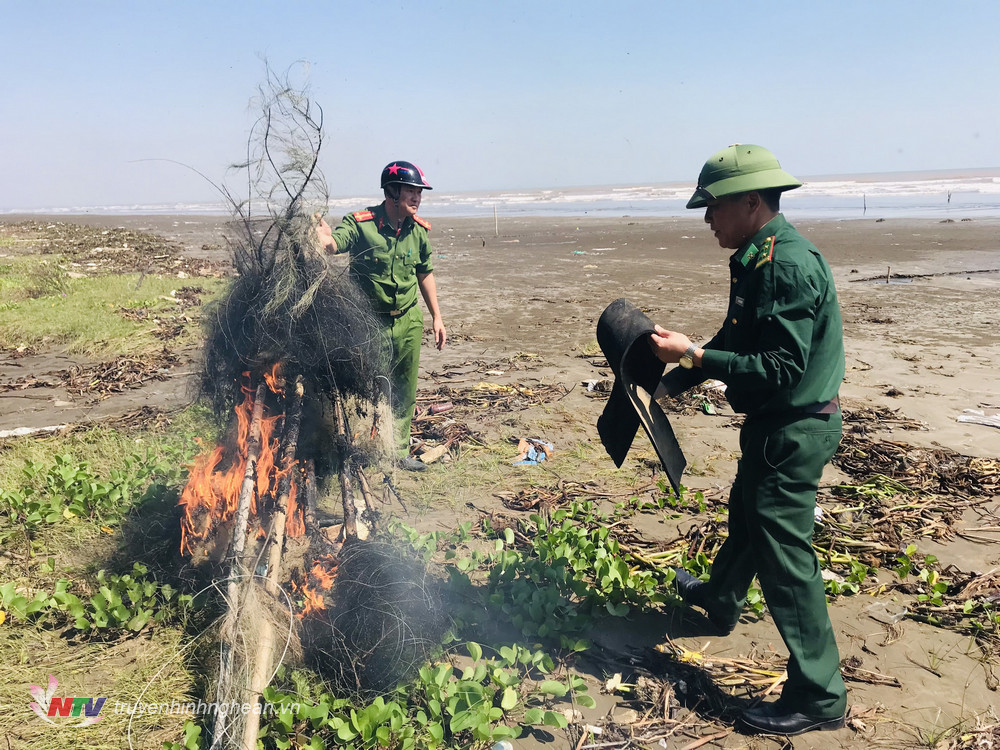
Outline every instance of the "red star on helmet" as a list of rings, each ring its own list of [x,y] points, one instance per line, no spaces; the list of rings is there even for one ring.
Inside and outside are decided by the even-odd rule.
[[[392,175],[397,175],[400,169],[402,169],[398,164],[394,164],[389,167],[389,173]]]

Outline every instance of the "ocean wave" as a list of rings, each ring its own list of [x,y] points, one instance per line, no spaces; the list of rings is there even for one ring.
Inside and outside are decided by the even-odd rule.
[[[857,211],[885,209],[895,216],[927,216],[943,210],[957,211],[966,210],[981,215],[1000,217],[1000,169],[982,174],[949,176],[896,177],[880,179],[869,177],[835,177],[806,180],[801,188],[787,193],[783,200],[785,209],[805,212],[797,215],[853,218]],[[690,215],[684,207],[694,188],[694,183],[595,186],[445,193],[437,191],[427,195],[422,212],[429,216],[489,216],[495,211],[510,215],[644,215],[671,216]],[[63,215],[96,214],[177,214],[228,215],[231,207],[221,202],[174,202],[91,206],[56,206],[28,209],[9,209],[0,213]],[[378,195],[338,196],[329,200],[328,213],[335,217],[379,202]]]

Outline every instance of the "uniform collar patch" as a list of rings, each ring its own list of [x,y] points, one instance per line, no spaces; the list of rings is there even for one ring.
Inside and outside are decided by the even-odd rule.
[[[750,262],[758,253],[758,248],[752,243],[750,243],[741,257],[740,256],[739,262],[746,268]]]

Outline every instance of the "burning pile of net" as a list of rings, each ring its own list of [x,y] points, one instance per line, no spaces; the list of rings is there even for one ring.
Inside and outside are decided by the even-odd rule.
[[[220,444],[197,459],[181,498],[182,554],[210,569],[226,599],[215,700],[220,705],[255,703],[289,649],[287,632],[301,631],[305,657],[343,694],[363,695],[390,689],[439,642],[444,624],[424,571],[408,556],[373,538],[378,514],[368,476],[387,453],[379,446],[391,443],[392,419],[388,417],[385,342],[368,303],[343,266],[330,265],[315,245],[314,209],[327,204],[326,187],[315,165],[322,141],[321,124],[304,94],[271,80],[264,97],[256,144],[257,158],[243,165],[251,176],[252,201],[234,202],[239,237],[231,240],[237,277],[208,316],[201,387],[226,430]],[[256,747],[257,724],[245,716],[215,716],[212,747]],[[335,509],[320,509],[324,521],[317,521],[317,504],[326,495],[338,495]]]

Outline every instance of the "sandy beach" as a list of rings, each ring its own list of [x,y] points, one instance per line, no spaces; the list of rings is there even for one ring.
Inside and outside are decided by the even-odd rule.
[[[422,387],[432,387],[436,374],[466,359],[497,357],[525,351],[539,356],[544,377],[561,377],[570,386],[601,375],[580,354],[595,343],[596,322],[607,303],[625,296],[661,325],[686,332],[694,340],[706,340],[718,329],[724,309],[728,253],[718,247],[705,224],[693,215],[691,219],[500,218],[497,233],[493,219],[432,219],[435,269],[450,344],[440,353],[426,346],[422,356]],[[823,251],[834,272],[844,319],[848,372],[842,394],[849,403],[881,402],[931,426],[924,437],[970,455],[1000,455],[1000,430],[957,423],[964,409],[991,410],[1000,407],[1000,379],[995,376],[1000,349],[997,302],[1000,297],[1000,221],[871,220],[804,222],[796,226]],[[154,232],[178,244],[187,256],[214,261],[227,270],[226,219],[213,216],[135,216],[50,216],[50,220]],[[6,402],[0,427],[39,426],[37,414],[54,415],[43,399],[33,398],[31,403]],[[0,379],[32,369],[30,361],[0,356]],[[175,381],[163,394],[177,399],[181,383]],[[42,218],[9,216],[7,222]],[[888,271],[894,283],[883,283]]]
[[[421,359],[421,394],[455,382],[542,383],[562,386],[569,392],[556,404],[503,415],[478,415],[476,427],[490,438],[506,440],[523,434],[540,435],[557,446],[551,470],[559,472],[559,447],[581,442],[592,446],[591,461],[609,471],[614,467],[601,448],[595,425],[605,401],[587,396],[584,381],[612,377],[600,356],[594,356],[596,321],[609,302],[625,296],[659,323],[705,341],[717,330],[726,305],[728,252],[719,248],[699,215],[681,219],[500,218],[497,233],[493,219],[436,219],[427,205],[435,252],[435,275],[450,342],[441,353],[426,345]],[[948,221],[904,219],[798,222],[787,217],[820,248],[833,268],[844,319],[848,372],[840,395],[846,411],[888,410],[923,427],[903,432],[892,419],[867,428],[875,438],[984,458],[1000,458],[1000,428],[957,420],[967,410],[1000,415],[1000,220]],[[891,640],[870,612],[871,596],[841,597],[830,606],[843,658],[859,657],[866,669],[896,677],[902,687],[849,682],[851,704],[872,712],[866,720],[873,732],[849,731],[795,739],[794,747],[868,747],[881,740],[909,747],[905,727],[942,727],[987,713],[998,704],[993,667],[982,661],[969,636],[911,621],[900,622],[901,635]],[[0,430],[60,424],[126,412],[138,403],[180,406],[189,400],[194,351],[177,376],[95,404],[79,404],[57,388],[3,394]],[[690,468],[683,481],[691,488],[724,494],[734,476],[738,428],[725,406],[717,416],[693,412],[670,415]],[[51,219],[145,230],[167,237],[190,255],[225,265],[224,218],[192,216],[89,216]],[[921,550],[965,572],[984,573],[1000,566],[1000,547],[958,535],[945,542],[920,542]],[[767,617],[740,627],[727,639],[674,638],[688,647],[729,656],[783,646]],[[65,365],[64,354],[47,351],[15,359],[0,351],[0,383]],[[464,512],[464,497],[441,496],[441,508],[419,520],[426,528],[442,528]],[[658,634],[634,622],[620,632],[606,635],[608,648],[655,642]],[[650,473],[648,444],[641,434],[621,472]],[[991,517],[968,513],[967,525],[997,526],[998,497],[987,503]],[[748,739],[731,735],[716,746],[744,747]],[[823,482],[836,483],[844,476],[831,465]],[[495,498],[479,497],[477,505],[500,507]],[[670,529],[653,523],[651,533],[669,534]],[[431,473],[447,474],[446,465],[432,467]]]

